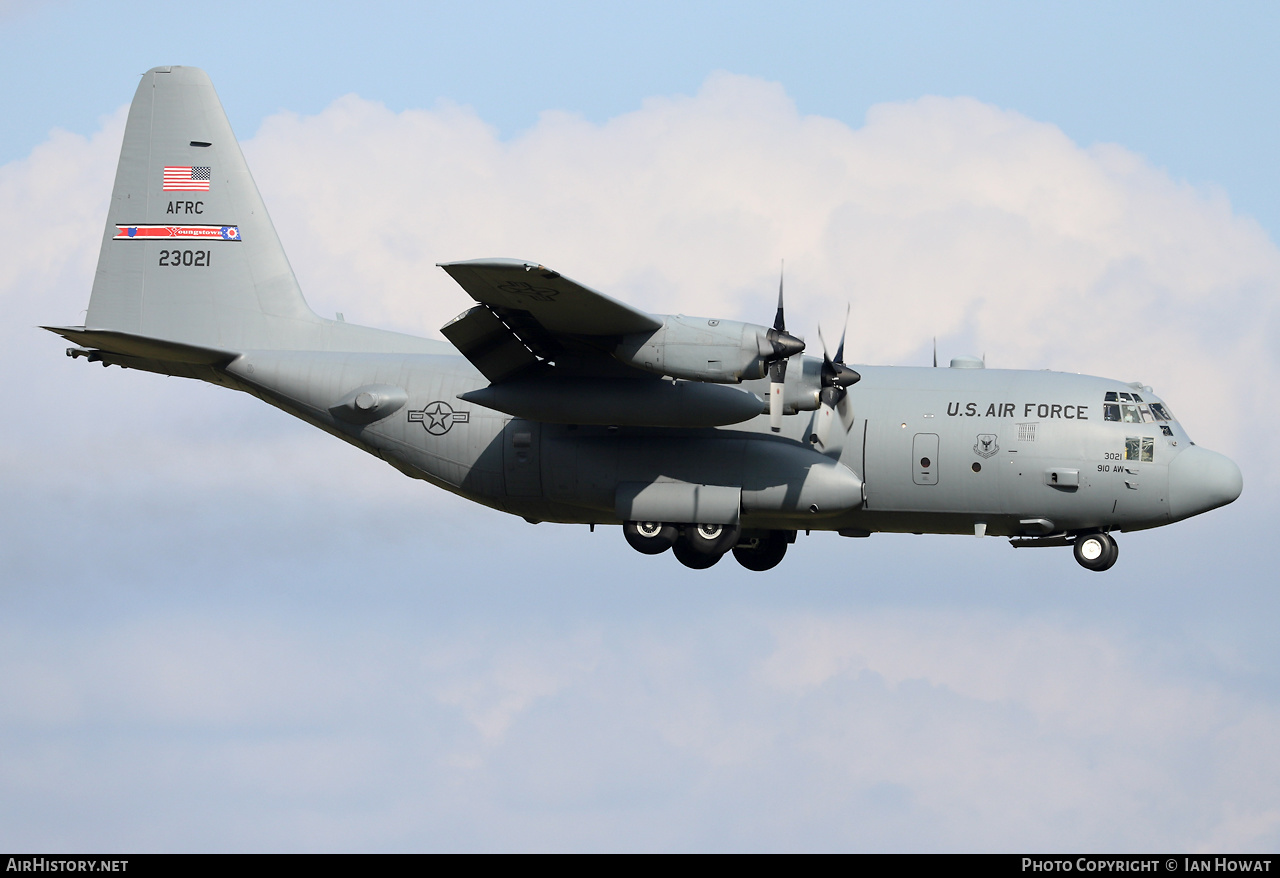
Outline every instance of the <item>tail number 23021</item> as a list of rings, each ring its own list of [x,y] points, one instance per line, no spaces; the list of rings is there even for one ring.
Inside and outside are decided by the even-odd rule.
[[[166,249],[160,251],[158,265],[166,266],[208,267],[210,263],[211,252],[207,250]]]

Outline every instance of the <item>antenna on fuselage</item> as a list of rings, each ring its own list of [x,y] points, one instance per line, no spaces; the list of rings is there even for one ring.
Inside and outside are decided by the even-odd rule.
[[[937,352],[936,335],[933,338],[933,367],[936,368],[938,364],[937,361]]]

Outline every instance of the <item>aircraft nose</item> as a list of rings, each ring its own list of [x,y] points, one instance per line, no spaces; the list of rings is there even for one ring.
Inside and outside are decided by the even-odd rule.
[[[1239,497],[1243,486],[1242,474],[1238,466],[1224,455],[1193,445],[1180,452],[1169,464],[1169,494],[1170,512],[1172,520],[1180,520],[1230,503]]]

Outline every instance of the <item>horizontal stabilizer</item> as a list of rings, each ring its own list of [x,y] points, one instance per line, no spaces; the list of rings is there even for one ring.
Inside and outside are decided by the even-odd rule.
[[[45,326],[41,327],[83,347],[150,361],[208,366],[223,366],[235,359],[238,353],[136,335],[115,330],[89,329],[82,327],[64,327]]]

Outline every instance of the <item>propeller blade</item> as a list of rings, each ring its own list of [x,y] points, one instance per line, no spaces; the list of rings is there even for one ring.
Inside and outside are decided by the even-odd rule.
[[[779,290],[778,301],[773,328],[779,332],[785,332],[784,306],[783,295],[783,288],[785,261],[783,261],[780,270]]]
[[[780,274],[778,303],[773,326],[766,334],[766,340],[772,350],[767,359],[771,363],[788,358],[802,352],[806,346],[803,340],[792,335],[786,331],[783,295],[783,279]]]
[[[771,382],[769,403],[770,425],[772,432],[780,432],[783,413],[784,384]]]
[[[850,311],[850,306],[847,302],[845,321],[835,359],[835,364],[843,364],[844,349],[849,315]]]
[[[781,359],[769,364],[770,389],[769,406],[771,431],[780,433],[783,408],[787,359]]]
[[[843,439],[853,424],[853,408],[849,401],[847,388],[860,380],[861,375],[843,363],[843,356],[849,311],[847,306],[845,322],[835,360],[830,357],[820,326],[818,332],[823,348],[823,364],[821,374],[820,407],[814,416],[813,442],[826,452],[843,445]],[[831,435],[832,423],[838,417],[841,425],[837,440]]]
[[[830,385],[823,388],[820,392],[821,405],[814,417],[815,425],[813,436],[816,444],[825,452],[843,446],[843,440],[851,425],[851,421],[846,419],[846,413],[852,415],[852,407],[847,401],[847,390],[839,385]],[[836,434],[837,439],[833,439],[832,434],[833,422],[837,421],[837,411],[842,428]]]
[[[769,403],[770,425],[772,432],[780,432],[782,423],[785,388],[786,367],[788,358],[804,351],[804,342],[787,332],[785,326],[784,295],[785,261],[781,261],[778,300],[773,328],[768,332],[768,340],[773,348],[773,356],[769,362],[770,392]]]
[[[831,424],[834,419],[832,409],[824,401],[814,416],[815,424],[814,434],[815,444],[824,451],[828,446]]]
[[[836,407],[837,414],[838,412],[845,434],[851,428],[854,422],[854,414],[853,404],[846,393],[839,401]]]
[[[854,419],[853,406],[844,388],[826,388],[823,392],[821,406],[814,416],[814,428],[813,439],[818,448],[825,453],[842,448],[844,441],[853,425]],[[838,391],[839,396],[832,405],[832,399],[836,394],[832,391]],[[834,426],[838,420],[839,426]]]
[[[823,349],[824,367],[823,372],[825,385],[825,379],[828,373],[834,374],[835,370],[833,361],[829,355],[826,343],[820,325],[818,328],[819,339]]]

